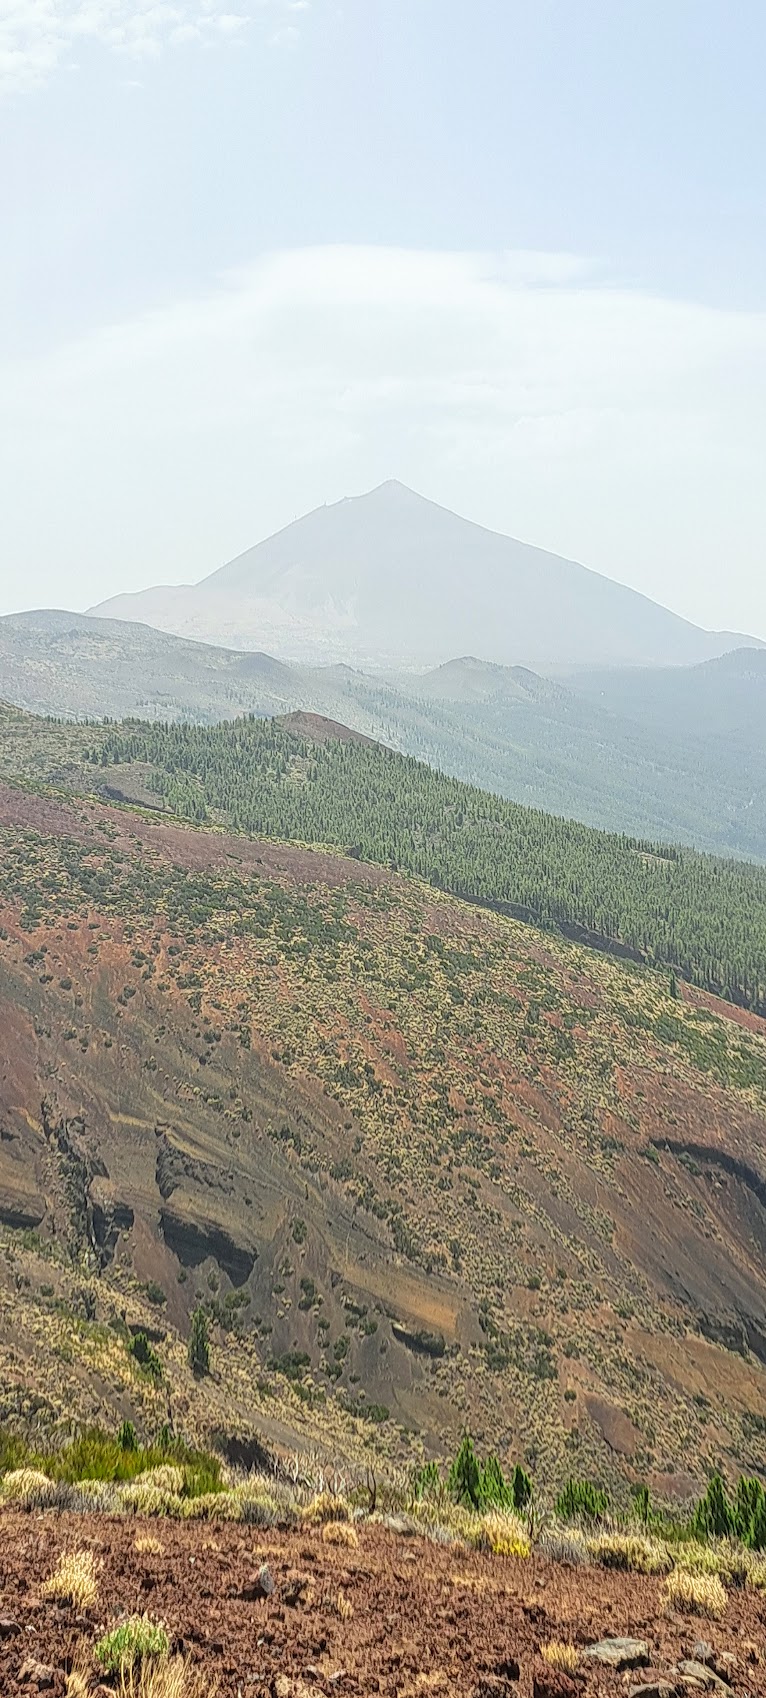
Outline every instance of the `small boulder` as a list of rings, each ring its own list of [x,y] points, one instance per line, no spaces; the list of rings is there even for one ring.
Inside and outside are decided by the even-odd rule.
[[[34,1658],[29,1658],[22,1664],[18,1678],[21,1683],[25,1683],[39,1691],[51,1689],[55,1683],[55,1671],[53,1667],[43,1663]]]
[[[532,1698],[579,1698],[581,1688],[577,1681],[564,1671],[541,1662],[533,1669],[532,1682]]]
[[[610,1667],[617,1671],[647,1666],[649,1662],[649,1649],[645,1641],[627,1637],[625,1638],[607,1638],[588,1647],[582,1652],[582,1656]]]
[[[673,1698],[676,1688],[670,1682],[661,1679],[633,1686],[629,1688],[628,1698]]]
[[[20,1624],[13,1618],[5,1616],[0,1616],[0,1640],[8,1639],[17,1635],[21,1632]]]
[[[291,1571],[287,1576],[282,1594],[283,1602],[290,1607],[295,1607],[306,1599],[312,1583],[309,1577],[296,1571]]]
[[[419,1530],[416,1523],[404,1515],[395,1514],[383,1516],[383,1524],[388,1531],[400,1537],[408,1538],[416,1535]]]
[[[711,1666],[696,1659],[683,1659],[678,1664],[678,1671],[685,1681],[693,1681],[706,1690],[715,1691],[722,1694],[728,1691],[728,1683],[719,1676]]]
[[[273,1577],[267,1564],[263,1562],[252,1577],[245,1583],[240,1592],[240,1596],[247,1601],[254,1601],[267,1598],[273,1594],[275,1585]]]

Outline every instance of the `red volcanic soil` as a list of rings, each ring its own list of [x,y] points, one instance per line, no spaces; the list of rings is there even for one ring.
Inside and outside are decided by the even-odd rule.
[[[71,802],[31,793],[0,781],[0,825],[31,831],[39,835],[65,838],[104,849],[104,824],[115,829],[110,844],[119,851],[128,852],[137,842],[178,867],[199,871],[218,868],[247,872],[257,867],[265,876],[282,875],[296,883],[309,882],[336,888],[350,882],[371,887],[393,883],[394,875],[385,869],[341,854],[268,840],[247,838],[220,831],[155,820],[135,811],[79,799]]]
[[[320,743],[331,741],[361,743],[375,747],[375,740],[341,723],[321,715],[307,711],[297,710],[280,718],[278,722],[284,730],[304,740]]]
[[[766,1019],[762,1016],[697,987],[680,982],[680,990],[684,1000],[691,1005],[700,1007],[720,1017],[724,1018],[761,1037],[766,1037]]]
[[[571,1568],[534,1557],[527,1561],[495,1558],[394,1535],[379,1525],[360,1525],[358,1549],[328,1545],[317,1530],[283,1533],[231,1525],[5,1513],[0,1522],[0,1692],[26,1698],[39,1689],[21,1670],[31,1657],[51,1667],[53,1698],[64,1698],[66,1671],[79,1645],[91,1644],[124,1614],[147,1612],[166,1624],[174,1648],[216,1681],[219,1698],[324,1698],[331,1693],[416,1698],[432,1693],[464,1698],[575,1698],[578,1693],[616,1694],[663,1677],[678,1693],[686,1689],[676,1666],[704,1639],[735,1693],[766,1694],[763,1599],[748,1590],[732,1591],[721,1622],[666,1613],[661,1580],[591,1568]],[[586,1660],[573,1681],[549,1669],[539,1651],[551,1639],[570,1641],[581,1649],[606,1636],[632,1636],[647,1642],[649,1667],[624,1675]],[[44,1598],[42,1588],[63,1550],[90,1547],[100,1565],[98,1601],[84,1616]],[[269,1596],[258,1596],[258,1574],[264,1562],[274,1586]],[[136,1541],[148,1538],[162,1549],[137,1551]]]

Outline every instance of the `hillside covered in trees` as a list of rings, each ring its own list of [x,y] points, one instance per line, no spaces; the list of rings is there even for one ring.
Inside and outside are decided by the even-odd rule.
[[[766,869],[607,833],[511,803],[386,749],[336,737],[298,737],[278,721],[248,719],[209,728],[129,722],[90,733],[90,759],[101,766],[139,762],[152,769],[147,783],[172,811],[199,824],[211,819],[248,834],[326,845],[413,874],[445,890],[678,972],[691,982],[760,1012],[766,1007]]]

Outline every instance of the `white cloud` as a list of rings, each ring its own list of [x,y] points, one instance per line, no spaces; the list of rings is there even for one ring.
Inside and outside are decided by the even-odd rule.
[[[220,281],[208,295],[99,331],[48,356],[0,368],[0,486],[4,534],[3,600],[7,607],[54,602],[83,605],[110,592],[159,581],[195,579],[306,508],[395,476],[478,520],[580,559],[707,623],[766,632],[766,584],[761,563],[766,511],[762,471],[766,450],[766,314],[732,312],[651,297],[617,285],[572,256],[464,254],[357,248],[325,248],[278,253]]]
[[[54,73],[77,62],[77,52],[88,41],[108,50],[140,57],[157,57],[165,48],[202,41],[216,34],[235,38],[250,20],[251,12],[240,14],[225,9],[215,0],[178,0],[177,4],[156,3],[152,0],[0,0],[0,94],[22,93],[46,84]],[[250,0],[254,10],[279,15],[295,9],[289,0]]]

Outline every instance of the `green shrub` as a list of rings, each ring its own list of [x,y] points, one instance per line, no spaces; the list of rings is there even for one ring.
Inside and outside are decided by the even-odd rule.
[[[129,1353],[151,1378],[158,1380],[162,1379],[163,1373],[161,1360],[151,1344],[145,1332],[140,1331],[132,1337],[128,1346]]]
[[[167,1630],[162,1623],[152,1621],[148,1614],[133,1616],[105,1634],[95,1647],[95,1655],[103,1671],[108,1674],[118,1674],[131,1670],[146,1658],[166,1656],[169,1650],[169,1640]]]
[[[29,1448],[23,1439],[4,1428],[0,1428],[0,1475],[8,1471],[21,1469],[29,1459]]]
[[[481,1505],[481,1470],[470,1435],[465,1433],[455,1458],[450,1468],[448,1478],[448,1490],[457,1503],[478,1510]]]
[[[766,1547],[766,1494],[759,1479],[742,1476],[738,1482],[734,1510],[736,1533],[748,1549],[760,1551]]]
[[[191,1448],[182,1441],[161,1433],[159,1444],[147,1447],[125,1443],[125,1427],[131,1428],[131,1423],[124,1423],[115,1438],[97,1428],[89,1429],[58,1450],[34,1459],[51,1480],[70,1484],[105,1482],[128,1483],[152,1472],[156,1480],[156,1470],[171,1463],[181,1473],[183,1496],[194,1497],[210,1491],[221,1491],[221,1461],[217,1456]]]
[[[650,1525],[653,1518],[651,1507],[649,1487],[645,1484],[638,1484],[631,1487],[631,1497],[636,1518],[646,1527]]]
[[[609,1500],[607,1493],[590,1482],[574,1478],[570,1478],[557,1499],[555,1506],[555,1514],[560,1520],[567,1521],[581,1518],[591,1521],[600,1521],[607,1512]]]
[[[477,1456],[470,1435],[465,1434],[448,1474],[446,1490],[456,1503],[482,1511],[494,1509],[520,1512],[529,1502],[532,1495],[532,1481],[520,1464],[516,1464],[507,1480],[504,1475],[499,1459],[494,1452],[489,1455],[483,1465]],[[437,1462],[429,1462],[416,1473],[413,1482],[413,1496],[415,1503],[445,1491]]]
[[[125,1420],[120,1427],[118,1434],[118,1443],[122,1451],[133,1452],[138,1449],[138,1443],[136,1430],[134,1424],[129,1420]]]
[[[210,1372],[209,1328],[207,1316],[203,1308],[199,1306],[192,1313],[188,1353],[190,1366],[196,1377],[203,1377]]]
[[[705,1493],[696,1506],[692,1519],[692,1527],[695,1534],[703,1539],[711,1536],[719,1538],[730,1537],[736,1530],[734,1512],[728,1498],[725,1482],[719,1473],[715,1473],[711,1478]]]
[[[415,1501],[419,1503],[424,1497],[436,1494],[443,1488],[438,1464],[432,1460],[417,1470],[413,1479],[412,1494]]]

